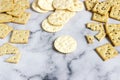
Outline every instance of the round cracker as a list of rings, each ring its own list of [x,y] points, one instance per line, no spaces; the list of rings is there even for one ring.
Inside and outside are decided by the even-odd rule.
[[[57,9],[66,9],[71,6],[72,3],[73,5],[73,0],[53,0],[53,7]]]
[[[37,4],[38,0],[35,0],[32,4],[32,6],[33,10],[34,10],[41,13],[47,13],[48,11],[41,9]]]
[[[60,31],[63,27],[64,26],[56,26],[49,24],[47,19],[42,22],[42,26],[43,30],[44,30],[48,32],[56,32]]]
[[[51,14],[48,18],[48,22],[53,25],[58,26],[64,25],[69,19],[75,15],[75,12],[73,12],[65,10],[56,10],[55,12]]]
[[[62,53],[70,53],[74,51],[75,51],[76,47],[77,47],[77,43],[75,39],[68,35],[63,35],[65,36],[62,36],[56,39],[54,43],[54,46],[56,50]]]
[[[53,6],[52,5],[53,0],[38,0],[38,4],[41,9],[46,10],[54,10]]]
[[[68,7],[67,9],[71,11],[82,11],[84,6],[83,7],[83,3],[81,1],[77,0],[73,0],[73,2],[74,2],[72,6]]]

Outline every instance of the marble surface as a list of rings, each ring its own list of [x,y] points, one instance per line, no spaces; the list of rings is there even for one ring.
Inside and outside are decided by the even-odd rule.
[[[82,12],[78,12],[64,27],[62,30],[56,33],[48,33],[42,30],[40,26],[41,23],[51,12],[44,14],[37,13],[31,10],[28,10],[32,15],[29,21],[26,25],[22,25],[10,23],[9,25],[13,26],[16,29],[30,30],[31,34],[29,39],[29,43],[24,45],[19,44],[15,45],[20,49],[22,56],[21,60],[18,64],[14,64],[6,63],[3,61],[9,56],[4,56],[0,58],[0,80],[120,80],[120,55],[115,58],[105,62],[104,63],[94,50],[96,47],[106,43],[109,42],[106,38],[100,42],[99,43],[96,39],[94,43],[95,44],[88,45],[85,39],[84,35],[89,34],[96,34],[96,32],[93,32],[85,28],[85,24],[91,21],[90,19],[91,17],[91,13],[90,13],[84,9]],[[54,50],[53,45],[54,40],[59,36],[67,34],[72,36],[77,40],[78,46],[76,50],[76,51],[70,54],[65,55],[58,52]],[[7,38],[0,40],[0,46],[4,43],[9,41],[9,35]],[[120,22],[110,19],[109,22],[114,23],[120,23]],[[120,53],[120,47],[116,47],[116,48]],[[30,0],[31,3],[34,0]]]

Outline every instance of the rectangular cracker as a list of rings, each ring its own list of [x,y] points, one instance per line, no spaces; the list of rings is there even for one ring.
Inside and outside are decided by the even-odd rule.
[[[11,37],[10,42],[13,43],[20,44],[24,44],[28,43],[28,40],[30,32],[29,30],[14,30]]]
[[[14,3],[13,5],[13,0],[0,0],[0,13],[3,12],[11,11],[13,9]]]
[[[20,24],[26,24],[28,21],[30,17],[30,13],[25,12],[21,15],[23,16],[17,17],[13,17],[13,18],[12,22]]]
[[[120,31],[120,24],[112,24],[106,23],[105,28],[107,34],[108,34],[115,31]]]
[[[2,23],[11,22],[13,19],[14,18],[10,15],[3,13],[1,13],[0,16],[0,23]]]
[[[99,0],[85,0],[84,2],[87,10],[91,11],[95,5],[98,1]]]
[[[94,36],[88,35],[86,35],[86,39],[88,43],[89,44],[93,44],[94,42]]]
[[[120,46],[120,31],[115,31],[110,33],[109,32],[108,36],[110,40],[114,46]]]
[[[119,6],[117,5],[115,6],[113,6],[110,12],[110,17],[117,20],[120,20],[120,4]]]
[[[113,58],[118,55],[118,51],[109,43],[107,43],[103,45],[96,48],[96,51],[101,58],[105,61],[110,59]]]
[[[8,54],[17,54],[19,52],[18,48],[14,46],[9,43],[7,43],[3,44],[0,48],[0,56]]]
[[[22,15],[26,9],[26,8],[23,7],[18,4],[15,4],[14,7],[14,9],[6,13],[13,16],[18,17],[22,16]]]
[[[93,11],[93,12],[98,13],[102,15],[104,15],[108,14],[109,9],[110,11],[111,5],[110,3],[106,1],[107,2],[103,1],[105,2],[99,2],[94,6]]]
[[[97,13],[93,13],[92,20],[105,23],[108,22],[108,18],[109,18],[108,14],[104,15],[101,15]]]
[[[99,32],[96,36],[95,34],[95,37],[96,39],[100,41],[105,38],[106,34],[104,31]]]
[[[13,28],[5,24],[0,24],[0,39],[2,39],[6,37],[13,29]]]
[[[9,57],[9,58],[5,60],[5,62],[12,63],[16,64],[20,61],[21,55],[22,54],[18,53],[16,54],[11,57]]]

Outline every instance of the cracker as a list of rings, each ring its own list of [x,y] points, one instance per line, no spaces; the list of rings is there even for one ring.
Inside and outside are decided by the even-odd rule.
[[[62,36],[61,36],[56,39],[54,43],[54,46],[56,50],[62,53],[70,53],[74,51],[75,51],[75,50],[77,47],[77,43],[75,39],[70,36],[66,35]]]
[[[108,34],[115,31],[120,31],[120,24],[109,24],[107,22],[105,26],[106,32]]]
[[[17,54],[19,52],[18,48],[14,46],[9,43],[7,43],[3,44],[0,48],[0,56],[8,54]]]
[[[95,37],[98,38],[96,39],[100,41],[105,38],[106,34],[104,31],[99,32],[96,36],[95,34]]]
[[[72,6],[68,7],[67,9],[71,11],[82,11],[84,6],[83,7],[83,3],[81,1],[77,0],[73,0],[73,2],[74,2]]]
[[[18,17],[13,17],[13,18],[12,22],[22,24],[26,24],[28,21],[30,17],[30,13],[24,12],[22,16]]]
[[[21,55],[22,54],[18,53],[14,55],[5,60],[5,62],[12,63],[16,64],[17,63],[20,61]]]
[[[99,2],[94,6],[93,11],[93,12],[98,13],[102,15],[104,15],[108,14],[108,10],[109,11],[111,6],[109,2],[105,1],[107,2],[103,1],[105,2]]]
[[[108,14],[104,15],[101,15],[97,13],[93,13],[92,20],[100,22],[104,22],[104,23],[108,22],[108,18],[109,18]]]
[[[38,5],[41,9],[46,10],[54,10],[53,6],[52,5],[53,0],[38,0]]]
[[[69,19],[75,15],[75,12],[73,12],[66,10],[56,10],[55,12],[51,14],[48,18],[48,22],[53,25],[58,26],[60,26],[66,23]]]
[[[103,45],[96,48],[96,51],[101,58],[105,61],[110,59],[113,58],[118,55],[118,53],[116,49],[109,43],[107,43]]]
[[[38,5],[37,2],[39,0],[35,0],[32,4],[32,9],[36,11],[36,12],[43,13],[47,13],[49,11],[41,9]]]
[[[94,36],[88,35],[86,35],[86,39],[88,43],[89,44],[93,44],[94,42]]]
[[[85,5],[87,10],[91,11],[94,7],[95,5],[98,1],[99,0],[85,0]]]
[[[56,9],[66,9],[72,5],[73,5],[73,0],[53,0],[53,7]]]
[[[12,27],[8,26],[5,24],[0,24],[0,38],[2,39],[6,37],[13,29]]]
[[[15,4],[14,7],[14,9],[6,13],[13,16],[18,17],[22,16],[22,15],[26,9],[18,4]]]
[[[47,19],[43,21],[42,24],[42,29],[48,32],[56,32],[60,31],[63,27],[64,26],[55,26],[50,24]]]
[[[13,0],[0,0],[0,12],[4,12],[11,11],[13,8],[14,7]]]
[[[26,8],[30,8],[30,4],[29,0],[14,0],[14,4],[18,4],[23,7]]]
[[[2,23],[11,22],[13,19],[14,18],[10,15],[4,13],[0,13],[0,23]]]
[[[20,44],[24,44],[28,43],[28,40],[30,32],[29,30],[14,30],[11,37],[10,42],[13,43]]]
[[[109,32],[108,36],[110,40],[114,46],[120,46],[120,31],[115,31],[110,33]]]
[[[117,20],[120,20],[120,4],[119,6],[117,5],[118,6],[113,6],[110,12],[110,17]]]

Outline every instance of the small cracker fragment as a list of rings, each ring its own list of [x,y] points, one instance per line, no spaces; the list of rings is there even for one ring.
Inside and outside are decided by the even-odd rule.
[[[54,46],[56,50],[62,53],[66,53],[64,54],[70,53],[74,51],[75,51],[75,50],[77,47],[77,43],[75,39],[68,35],[63,35],[65,36],[61,36],[56,39],[54,43]]]
[[[26,24],[28,21],[30,17],[30,13],[24,12],[22,16],[18,17],[13,17],[13,18],[12,22],[22,24]]]
[[[29,0],[14,0],[14,4],[18,4],[23,7],[26,8],[30,8],[30,4]]]
[[[95,38],[98,38],[96,39],[100,41],[105,38],[106,34],[104,31],[99,32],[96,36],[95,34]]]
[[[106,31],[107,35],[108,34],[115,31],[120,31],[120,24],[112,24],[106,23],[105,27]]]
[[[38,6],[37,1],[39,0],[35,0],[32,4],[33,11],[34,10],[37,12],[43,13],[47,13],[48,11],[42,9]]]
[[[53,3],[53,0],[38,0],[38,5],[41,9],[46,10],[54,10],[52,3]]]
[[[14,9],[6,13],[8,14],[16,17],[20,17],[24,12],[26,9],[23,7],[17,4],[15,4],[14,7]]]
[[[118,7],[118,5],[114,5],[116,6],[113,6],[110,12],[110,17],[117,20],[120,20],[120,4]]]
[[[118,55],[118,53],[116,49],[109,43],[107,43],[103,45],[96,48],[96,51],[101,58],[105,61],[110,59],[113,58]]]
[[[13,19],[14,18],[10,15],[4,13],[0,13],[0,23],[2,23],[11,22]]]
[[[86,35],[86,37],[88,44],[93,44],[94,42],[94,36],[88,35]]]
[[[14,7],[13,0],[0,0],[0,12],[4,12],[11,11],[13,8]]]
[[[28,43],[28,40],[30,32],[29,30],[13,30],[13,31],[10,41],[12,43],[20,44],[24,44]]]
[[[94,5],[93,12],[98,13],[102,15],[104,15],[108,14],[109,9],[110,11],[111,4],[110,3],[106,1],[107,2],[103,1],[105,2],[98,2],[95,6]]]
[[[13,29],[13,28],[5,24],[0,24],[0,38],[2,39],[6,37]]]
[[[91,11],[94,7],[95,5],[98,1],[99,0],[85,0],[85,5],[87,10]]]
[[[104,15],[101,15],[97,13],[93,13],[92,20],[100,22],[104,22],[104,23],[108,22],[108,17],[109,19],[108,14]]]
[[[14,55],[5,60],[5,62],[12,63],[16,64],[20,61],[21,55],[22,54],[18,53]]]
[[[73,0],[74,4],[66,9],[69,9],[67,10],[74,11],[82,11],[84,6],[82,2],[78,0]]]
[[[0,48],[0,56],[8,54],[17,54],[19,52],[18,48],[14,46],[9,43],[7,43],[3,44]]]
[[[56,9],[66,9],[72,5],[73,4],[73,0],[53,0],[53,7]]]
[[[114,46],[120,46],[120,31],[115,31],[110,33],[109,32],[108,36],[110,40]]]
[[[63,27],[64,26],[55,26],[50,24],[47,19],[43,21],[42,24],[42,29],[48,32],[56,32],[60,31]]]

